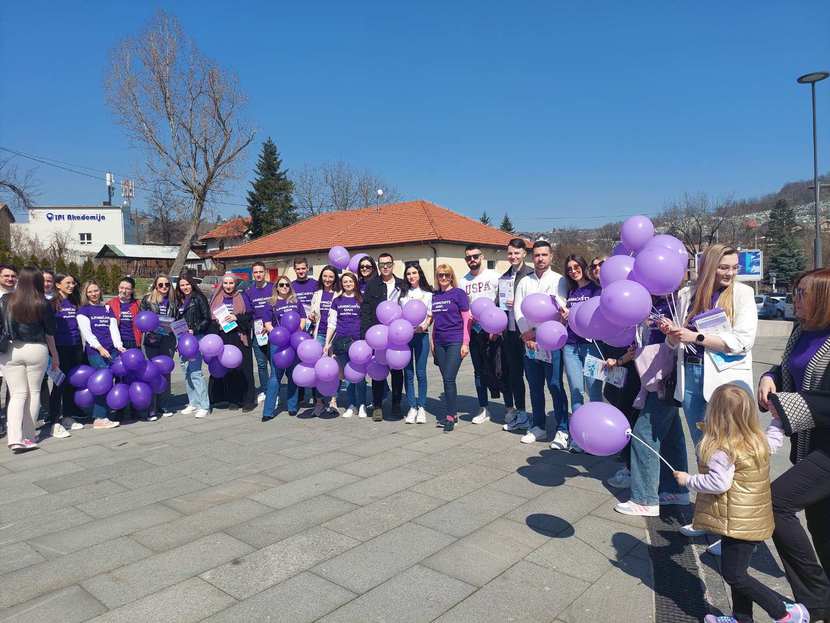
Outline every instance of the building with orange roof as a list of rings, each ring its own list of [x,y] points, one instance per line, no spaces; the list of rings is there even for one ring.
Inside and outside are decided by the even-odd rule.
[[[488,267],[503,272],[509,267],[505,257],[506,245],[513,235],[424,200],[416,200],[356,210],[328,212],[306,219],[286,228],[215,254],[215,259],[225,263],[226,268],[233,271],[247,267],[255,260],[263,261],[274,276],[287,273],[293,277],[293,258],[305,257],[315,276],[328,262],[327,253],[332,246],[343,245],[353,254],[363,251],[375,257],[384,250],[395,257],[395,273],[402,276],[404,262],[418,260],[432,284],[436,264],[450,263],[459,278],[467,272],[464,256],[464,247],[472,243],[480,246],[486,257]]]

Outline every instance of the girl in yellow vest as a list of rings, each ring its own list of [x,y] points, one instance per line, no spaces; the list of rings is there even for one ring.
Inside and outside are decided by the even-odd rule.
[[[748,574],[747,570],[755,547],[772,535],[774,525],[771,501],[769,473],[769,455],[783,444],[783,432],[774,420],[766,435],[762,429],[753,399],[745,389],[736,384],[724,384],[715,389],[709,401],[704,421],[700,425],[703,435],[697,448],[700,474],[692,476],[685,472],[674,472],[678,483],[697,493],[693,526],[708,533],[722,535],[721,569],[724,579],[732,588],[733,616],[705,615],[705,623],[742,623],[752,621],[753,602],[757,604],[777,622],[809,623],[809,615],[804,605],[782,602],[776,593]]]

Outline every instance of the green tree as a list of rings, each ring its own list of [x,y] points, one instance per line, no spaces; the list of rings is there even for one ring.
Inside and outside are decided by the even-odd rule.
[[[109,267],[109,281],[112,288],[114,292],[117,292],[118,285],[121,279],[122,275],[122,271],[120,265],[117,263],[112,263]]]
[[[110,294],[114,291],[110,282],[110,277],[108,269],[106,265],[102,263],[98,263],[95,268],[95,279],[99,284],[102,290],[102,294]]]
[[[292,224],[297,220],[296,210],[293,204],[293,183],[287,176],[287,171],[283,170],[277,147],[270,137],[263,145],[257,164],[252,189],[248,194],[248,210],[251,217],[251,237],[256,238]]]
[[[514,227],[508,215],[505,213],[500,225],[500,230],[510,233],[514,233]]]
[[[55,269],[56,273],[63,274],[67,274],[68,267],[66,262],[63,257],[59,257],[55,264]]]
[[[481,223],[486,224],[484,225],[489,225],[491,221],[489,214],[488,216],[485,210],[480,217],[479,219]]]
[[[76,261],[71,261],[67,266],[68,274],[72,275],[76,279],[80,279],[80,268]],[[80,284],[77,285],[80,287]]]
[[[87,257],[84,261],[82,266],[81,266],[79,279],[82,284],[91,279],[95,279],[95,267],[90,257]]]
[[[767,246],[767,273],[776,273],[776,282],[784,284],[791,284],[794,277],[805,269],[806,261],[800,242],[793,232],[793,226],[795,222],[794,211],[785,199],[779,199],[771,210],[766,234]]]

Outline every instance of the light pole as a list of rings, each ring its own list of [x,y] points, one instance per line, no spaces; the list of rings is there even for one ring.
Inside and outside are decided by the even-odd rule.
[[[817,136],[816,113],[816,94],[815,87],[816,83],[827,78],[830,73],[822,71],[805,74],[799,77],[796,81],[801,84],[811,84],[812,108],[813,151],[814,171],[814,189],[815,211],[815,231],[814,254],[814,268],[822,268],[821,221],[820,196],[820,185],[818,179]]]

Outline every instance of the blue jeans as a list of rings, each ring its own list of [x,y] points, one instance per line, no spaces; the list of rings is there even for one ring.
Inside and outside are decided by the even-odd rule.
[[[523,361],[525,374],[527,378],[532,412],[532,426],[546,430],[546,417],[544,389],[546,384],[552,398],[554,411],[557,422],[561,422],[567,418],[568,402],[563,388],[562,377],[563,369],[561,351],[551,351],[551,363],[525,356]]]
[[[601,381],[583,375],[583,370],[586,357],[589,353],[595,357],[599,357],[599,352],[594,345],[588,342],[579,342],[574,344],[566,344],[562,350],[565,370],[570,391],[571,412],[575,411],[584,404],[584,396],[586,386],[590,401],[602,401],[602,385]],[[558,430],[568,432],[568,417],[566,413],[566,417],[558,422]]]
[[[95,401],[91,409],[91,415],[93,419],[105,419],[108,417],[109,409],[106,402],[106,394],[95,397]],[[103,358],[98,352],[90,352],[87,357],[90,366],[97,369],[109,368],[111,361]]]
[[[278,402],[280,390],[280,384],[283,376],[287,375],[287,408],[289,412],[296,412],[298,408],[299,395],[298,388],[293,381],[292,376],[294,365],[287,369],[281,369],[271,364],[271,374],[267,386],[263,412],[263,418],[267,419],[273,417]]]
[[[252,348],[257,368],[260,387],[259,391],[264,391],[267,386],[269,379],[269,345],[260,346],[256,341],[256,337],[252,336]]]
[[[697,446],[703,434],[697,427],[697,423],[702,422],[705,417],[707,403],[703,396],[703,364],[684,363],[684,376],[685,380],[683,402],[683,411],[694,445]]]
[[[658,452],[678,471],[687,471],[687,459],[685,441],[678,408],[671,402],[660,400],[656,393],[649,393],[644,406],[634,425],[633,433],[649,446]],[[631,444],[631,501],[642,505],[659,505],[659,492],[674,493],[685,493],[686,489],[678,485],[671,472],[659,458],[639,441],[632,438],[629,443]]]
[[[436,361],[442,376],[445,402],[447,415],[454,416],[457,414],[457,392],[456,377],[462,361],[460,351],[462,344],[458,343],[453,343],[444,345],[436,343],[434,347],[434,353]]]
[[[469,348],[474,374],[474,381],[479,407],[484,408],[488,407],[488,390],[483,378],[482,372],[485,365],[484,357],[486,344],[489,340],[489,334],[483,330],[476,324],[471,332]]]
[[[404,370],[406,393],[410,408],[425,407],[427,395],[427,384],[426,365],[430,350],[428,333],[416,333],[409,344],[410,349],[413,353],[412,358]],[[418,389],[417,398],[415,392],[415,378],[417,376]]]
[[[366,394],[367,388],[365,380],[358,383],[347,382],[346,395],[347,393],[348,406],[358,407],[365,406],[366,400]]]
[[[193,359],[187,360],[182,360],[182,366],[185,373],[186,389],[189,405],[199,409],[210,410],[210,405],[207,384],[204,378],[202,368],[202,357],[200,352]]]

